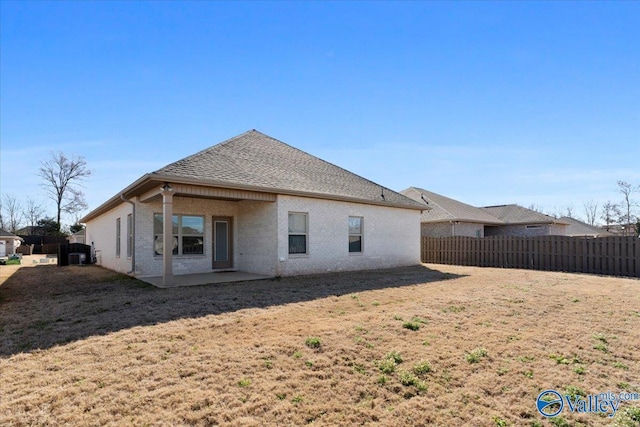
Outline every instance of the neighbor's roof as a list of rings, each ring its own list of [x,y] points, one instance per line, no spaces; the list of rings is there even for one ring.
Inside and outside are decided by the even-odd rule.
[[[602,229],[588,224],[573,218],[569,217],[562,217],[558,220],[568,224],[566,230],[565,235],[570,236],[594,236],[596,237],[613,236],[614,234]]]
[[[84,223],[121,203],[120,194],[129,197],[140,194],[143,189],[149,190],[150,183],[172,182],[282,194],[296,195],[421,210],[426,208],[419,203],[391,190],[257,131],[252,130],[170,164],[154,172],[147,174],[82,219]]]
[[[442,222],[455,221],[488,224],[504,224],[504,222],[480,208],[475,207],[447,197],[416,187],[411,187],[400,192],[402,194],[426,205],[432,210],[422,212],[421,222]]]
[[[566,223],[550,216],[525,208],[515,204],[510,204],[508,205],[489,206],[481,208],[484,210],[508,224],[555,224],[566,225]]]
[[[16,240],[23,240],[22,238],[11,233],[2,229],[0,229],[0,237],[3,238],[13,238]]]

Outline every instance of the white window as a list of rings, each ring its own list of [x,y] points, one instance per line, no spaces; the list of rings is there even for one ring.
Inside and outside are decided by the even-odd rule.
[[[121,251],[121,219],[117,217],[116,222],[116,257],[120,257]]]
[[[290,211],[288,219],[289,252],[289,254],[308,254],[308,213],[291,213]]]
[[[191,255],[204,254],[204,216],[173,215],[172,220],[173,246],[173,255]],[[163,214],[154,214],[154,255],[161,255],[164,253],[163,242]]]
[[[127,257],[131,257],[132,255],[133,239],[133,233],[132,214],[127,215],[127,238],[126,249]]]
[[[351,217],[351,215],[348,219],[349,236],[349,253],[359,253],[363,251],[363,217]]]

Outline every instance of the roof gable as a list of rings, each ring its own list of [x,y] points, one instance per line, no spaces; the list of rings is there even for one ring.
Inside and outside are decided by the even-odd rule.
[[[441,195],[416,187],[410,187],[400,193],[415,200],[426,204],[431,210],[423,212],[421,218],[422,222],[438,222],[449,221],[470,222],[488,224],[503,224],[503,221],[497,218],[480,208],[475,207]]]
[[[197,179],[205,183],[256,188],[264,191],[302,193],[329,198],[333,197],[413,208],[420,208],[422,205],[398,193],[266,135],[252,130],[170,164],[150,174],[168,178],[178,178]]]

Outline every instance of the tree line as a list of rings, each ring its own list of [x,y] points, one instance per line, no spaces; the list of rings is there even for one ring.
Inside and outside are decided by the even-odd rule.
[[[86,159],[81,156],[68,156],[61,152],[51,152],[49,158],[41,162],[37,173],[41,180],[41,185],[47,197],[55,202],[56,210],[55,215],[48,215],[40,202],[29,195],[22,203],[16,196],[5,193],[0,197],[0,229],[16,234],[16,232],[25,226],[29,226],[29,234],[58,235],[64,234],[62,227],[62,214],[75,215],[75,222],[69,226],[69,232],[73,233],[81,230],[82,226],[78,223],[79,215],[88,208],[84,194],[79,187],[86,178],[90,176],[92,172],[88,169]]]
[[[562,209],[544,213],[544,209],[537,205],[530,205],[529,208],[556,218],[564,216],[581,220],[592,226],[600,226],[606,230],[610,230],[616,228],[624,235],[640,235],[640,202],[637,197],[640,196],[640,185],[634,185],[626,181],[617,180],[617,191],[620,195],[620,199],[617,201],[608,200],[601,204],[596,201],[591,199],[584,202],[582,206],[584,216],[580,217],[579,213],[571,203]]]

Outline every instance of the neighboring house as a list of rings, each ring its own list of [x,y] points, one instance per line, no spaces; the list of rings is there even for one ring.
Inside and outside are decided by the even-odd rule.
[[[68,239],[69,243],[77,243],[86,244],[85,233],[85,229],[83,229],[79,231],[70,235]]]
[[[566,235],[567,223],[550,216],[525,208],[515,204],[490,206],[481,208],[486,212],[503,221],[506,224],[497,226],[489,226],[485,228],[485,236],[492,236],[496,235],[519,236]]]
[[[215,271],[236,270],[271,276],[282,276],[333,271],[383,268],[418,264],[420,260],[419,223],[424,205],[259,132],[252,130],[145,175],[80,220],[86,225],[86,242],[94,246],[99,263],[107,268],[141,277],[162,275],[165,281],[170,282],[173,274],[202,273]]]
[[[432,209],[423,211],[421,218],[421,235],[431,237],[467,236],[474,237],[485,237],[485,226],[494,226],[503,225],[504,221],[497,218],[481,209],[435,193],[416,187],[411,187],[402,191],[400,193],[423,204]]]
[[[22,238],[4,230],[0,229],[0,257],[3,257],[15,254],[16,250],[20,245],[22,241]]]
[[[568,224],[565,235],[575,237],[583,236],[588,237],[603,237],[611,236],[615,235],[598,227],[592,226],[588,224],[573,218],[569,217],[562,217],[558,220]]]

